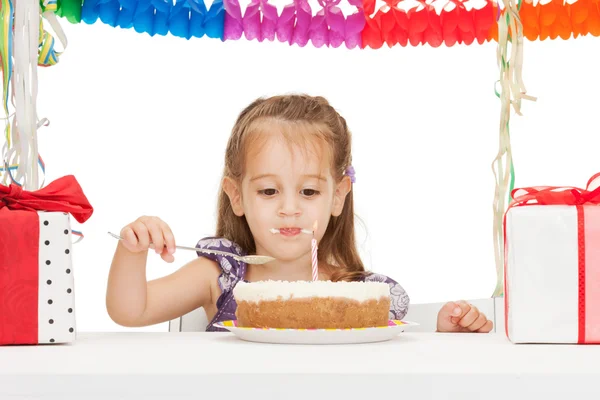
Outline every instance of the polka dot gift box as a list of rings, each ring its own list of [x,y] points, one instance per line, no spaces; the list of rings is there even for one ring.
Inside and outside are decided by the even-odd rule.
[[[93,209],[74,176],[65,176],[37,191],[27,192],[14,183],[9,186],[0,185],[0,345],[65,343],[74,341],[76,332],[74,302],[75,289],[73,283],[71,215],[82,224],[92,215]]]

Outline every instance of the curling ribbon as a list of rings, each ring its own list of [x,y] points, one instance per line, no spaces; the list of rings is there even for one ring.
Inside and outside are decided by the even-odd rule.
[[[43,29],[43,18],[48,21],[62,45],[64,51],[67,45],[67,38],[56,18],[57,4],[56,0],[45,0],[41,5],[42,17],[40,18],[39,39],[39,43],[38,66],[50,66],[56,64],[61,53],[55,50],[55,40],[53,36]]]
[[[60,53],[56,51],[54,46],[55,40],[43,27],[43,18],[48,21],[64,47],[66,47],[67,40],[56,18],[57,5],[55,0],[46,0],[37,5],[27,3],[27,7],[39,8],[39,13],[31,13],[30,18],[36,18],[39,22],[38,29],[31,29],[29,20],[19,17],[20,23],[25,25],[18,27],[19,37],[15,39],[12,24],[16,22],[14,11],[10,0],[2,1],[3,34],[1,54],[3,63],[2,67],[4,79],[3,86],[3,104],[5,115],[5,141],[2,151],[2,161],[0,165],[0,176],[3,183],[11,182],[19,186],[25,186],[30,189],[39,187],[37,167],[45,174],[45,164],[37,149],[37,129],[49,122],[45,119],[38,120],[35,110],[35,104],[37,96],[37,74],[34,67],[30,67],[27,63],[28,58],[32,55],[30,46],[13,53],[12,48],[13,42],[18,41],[23,46],[31,45],[32,35],[37,35],[37,57],[33,62],[41,66],[49,66],[57,63]],[[15,113],[10,116],[8,108],[8,100],[11,89]],[[15,73],[11,55],[20,69],[19,73]],[[21,8],[21,13],[27,13],[26,9]],[[32,56],[36,56],[35,47]],[[26,36],[20,34],[27,31]],[[21,88],[20,82],[25,86]],[[29,152],[33,157],[29,157]],[[34,47],[36,42],[34,38]]]
[[[521,99],[536,101],[536,98],[528,95],[522,77],[523,55],[523,26],[520,18],[519,7],[514,0],[503,0],[504,7],[499,16],[498,25],[498,40],[497,61],[500,71],[500,80],[501,92],[497,94],[501,102],[501,110],[499,132],[499,147],[497,155],[492,164],[492,170],[496,181],[493,203],[493,236],[495,261],[497,280],[493,295],[494,297],[503,295],[504,244],[503,227],[503,216],[507,208],[508,195],[514,186],[514,170],[509,128],[511,105],[517,115],[521,115]]]
[[[9,96],[9,87],[12,75],[12,66],[13,24],[13,13],[14,15],[13,5],[11,0],[0,0],[0,18],[1,24],[0,35],[0,55],[3,79],[3,94],[2,101],[5,114],[5,119],[9,118],[8,102]],[[9,134],[9,124],[7,124],[5,134],[7,137]]]

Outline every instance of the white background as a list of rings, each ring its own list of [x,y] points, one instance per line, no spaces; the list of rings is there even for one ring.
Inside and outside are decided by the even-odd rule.
[[[39,116],[49,118],[52,125],[39,131],[40,148],[47,165],[47,182],[67,174],[75,174],[95,209],[93,217],[81,227],[87,237],[74,248],[78,331],[112,331],[129,330],[112,323],[105,310],[106,283],[115,242],[106,231],[120,232],[121,227],[142,215],[158,215],[172,226],[179,244],[191,246],[214,231],[217,193],[226,141],[238,112],[258,96],[293,92],[325,96],[345,116],[354,135],[354,161],[358,181],[354,188],[357,215],[364,221],[365,228],[359,225],[360,250],[369,269],[389,275],[403,284],[414,303],[490,297],[495,285],[492,233],[492,205],[494,185],[491,163],[497,151],[500,104],[493,91],[498,75],[495,41],[484,45],[354,50],[289,46],[281,43],[225,42],[208,38],[187,40],[171,37],[154,37],[102,25],[72,25],[61,19],[70,44],[57,66],[41,70],[38,102]],[[568,41],[525,42],[524,79],[529,93],[539,98],[537,103],[524,102],[524,117],[513,116],[511,129],[518,186],[546,184],[582,186],[600,168],[597,94],[600,90],[598,38],[582,38]],[[179,251],[172,266],[152,254],[149,258],[147,273],[149,280],[168,274],[195,257],[195,253]],[[166,323],[139,330],[166,331]]]

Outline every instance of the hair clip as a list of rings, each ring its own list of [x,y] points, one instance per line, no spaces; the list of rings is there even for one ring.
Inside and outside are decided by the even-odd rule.
[[[352,165],[349,165],[346,169],[344,173],[344,175],[346,175],[350,177],[352,183],[354,183],[356,182],[355,171]]]

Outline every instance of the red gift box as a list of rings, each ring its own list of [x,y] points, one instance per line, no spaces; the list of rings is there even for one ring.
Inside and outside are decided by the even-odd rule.
[[[65,176],[36,191],[25,191],[14,183],[9,186],[0,185],[0,345],[21,344],[58,343],[72,341],[75,336],[74,322],[66,326],[66,319],[74,319],[73,305],[60,308],[68,302],[73,303],[72,288],[73,277],[71,269],[70,229],[69,214],[82,224],[93,214],[93,209],[74,176]],[[64,329],[66,334],[51,334],[58,329]],[[68,283],[68,289],[60,286]],[[64,293],[71,296],[66,299]]]

